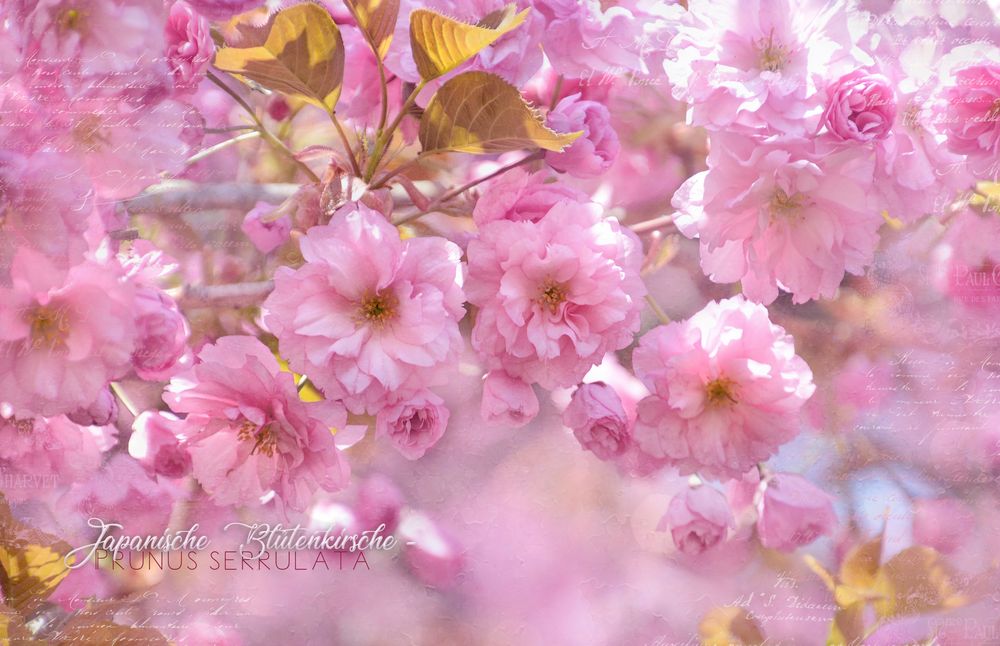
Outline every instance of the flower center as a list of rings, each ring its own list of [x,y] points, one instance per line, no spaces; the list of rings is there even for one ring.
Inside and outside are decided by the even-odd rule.
[[[773,28],[766,39],[759,39],[754,42],[754,46],[758,54],[758,66],[762,71],[777,72],[782,70],[788,62],[790,51],[779,42],[774,40]]]
[[[706,396],[710,405],[714,406],[739,403],[734,395],[735,385],[733,381],[725,377],[719,377],[706,384]]]
[[[395,318],[398,301],[390,291],[389,293],[377,293],[362,299],[360,306],[360,315],[362,319],[376,327],[382,327],[388,322]]]
[[[555,313],[561,303],[565,302],[566,298],[566,291],[564,286],[548,279],[542,286],[538,300],[543,307],[547,307],[551,313]]]
[[[778,188],[769,200],[769,209],[772,217],[787,217],[797,215],[803,204],[803,199],[800,194],[795,193],[790,196],[782,189]]]
[[[63,309],[44,305],[34,308],[28,315],[28,321],[32,341],[37,346],[43,346],[53,349],[64,345],[66,336],[69,331],[69,318]]]
[[[68,8],[63,10],[58,17],[57,21],[61,28],[65,30],[76,30],[80,28],[83,17],[82,13],[78,9],[72,8]]]
[[[268,457],[273,457],[277,444],[277,424],[273,422],[259,426],[248,420],[244,420],[238,432],[237,438],[242,441],[252,441],[254,444],[252,449],[250,455],[254,455],[258,451]]]
[[[75,141],[86,148],[88,153],[99,149],[105,144],[109,143],[108,135],[102,131],[103,124],[101,119],[98,115],[90,114],[81,118],[73,127],[72,132],[72,136]]]

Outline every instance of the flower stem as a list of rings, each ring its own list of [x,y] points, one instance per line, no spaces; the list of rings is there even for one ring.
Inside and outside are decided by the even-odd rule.
[[[360,177],[361,173],[360,168],[353,149],[345,132],[340,122],[335,113],[331,112],[330,117],[339,135],[350,163],[353,172],[355,176]]]
[[[628,227],[635,233],[640,234],[657,230],[674,222],[674,217],[672,214],[662,216],[635,224]]]
[[[405,101],[399,112],[389,126],[377,138],[374,150],[366,168],[364,176],[365,181],[370,181],[377,169],[379,163],[384,155],[385,150],[395,131],[416,100],[418,95],[426,85],[426,81],[421,80],[415,87]]]
[[[671,323],[671,319],[664,311],[651,295],[647,294],[645,298],[650,308],[664,325]]]
[[[284,155],[298,166],[312,182],[319,183],[320,179],[305,163],[298,159],[292,151],[278,138],[267,130],[253,108],[237,93],[222,80],[209,70],[206,74],[207,78],[234,99],[252,119],[260,135],[278,152]]]

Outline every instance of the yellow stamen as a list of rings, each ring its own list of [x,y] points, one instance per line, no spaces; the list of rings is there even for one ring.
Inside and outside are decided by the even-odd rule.
[[[543,306],[548,308],[550,312],[555,313],[561,303],[565,302],[566,298],[566,292],[563,286],[550,280],[543,284],[538,300]]]
[[[388,322],[395,318],[398,301],[392,292],[386,293],[378,293],[362,299],[359,310],[360,316],[364,321],[371,324],[376,327],[382,327]]]
[[[706,396],[710,405],[714,406],[739,403],[734,394],[735,386],[734,382],[725,377],[719,377],[706,384]]]

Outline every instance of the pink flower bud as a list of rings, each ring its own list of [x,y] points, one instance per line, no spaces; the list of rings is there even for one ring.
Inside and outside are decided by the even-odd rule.
[[[841,140],[868,141],[887,138],[896,116],[896,103],[892,88],[887,78],[878,74],[869,74],[862,70],[855,70],[839,79],[827,89],[827,107],[823,116],[823,123],[831,134]]]
[[[830,533],[837,521],[830,496],[799,475],[780,473],[769,478],[766,483],[757,525],[757,529],[761,542],[765,547],[789,552],[810,543],[822,535]]]
[[[410,513],[400,522],[397,534],[403,545],[404,556],[409,567],[415,576],[428,586],[439,588],[447,588],[453,584],[464,567],[464,559],[461,548],[457,541],[432,520],[422,514]]]
[[[150,381],[160,381],[169,379],[180,366],[181,361],[188,352],[187,342],[189,334],[189,328],[186,320],[180,312],[175,301],[159,288],[142,286],[137,290],[135,299],[136,315],[135,323],[137,334],[136,344],[131,357],[134,370],[140,378]]]
[[[481,406],[481,416],[487,423],[515,427],[521,427],[528,423],[539,413],[539,402],[531,386],[522,380],[514,378],[501,370],[493,370],[486,375],[483,385],[483,394]]]
[[[601,175],[611,167],[620,152],[620,143],[616,132],[611,125],[611,117],[609,111],[603,104],[593,101],[581,100],[580,95],[576,94],[562,99],[547,117],[547,125],[559,133],[572,133],[582,131],[582,135],[562,152],[547,152],[545,161],[555,170],[566,172],[575,177],[590,178]]]
[[[364,530],[373,530],[384,523],[386,533],[393,533],[398,523],[400,511],[405,501],[402,494],[390,478],[380,474],[374,474],[368,478],[360,485],[354,510],[359,526]]]
[[[617,392],[602,381],[580,385],[573,394],[572,398],[563,415],[563,423],[571,429],[583,448],[592,452],[601,460],[610,460],[624,453],[631,443],[630,423]]]
[[[87,407],[78,409],[67,415],[70,421],[83,426],[102,426],[113,423],[118,413],[118,401],[109,388],[102,389],[96,399]]]
[[[271,252],[289,239],[292,226],[290,216],[283,214],[277,216],[275,206],[264,202],[258,202],[254,207],[245,217],[241,228],[257,249],[262,253],[266,254]]]
[[[429,391],[424,390],[413,397],[390,405],[382,409],[376,416],[376,431],[378,436],[387,437],[401,454],[408,459],[413,460],[419,459],[443,436],[450,414],[440,397]]]
[[[725,496],[714,488],[702,485],[688,488],[674,497],[669,504],[667,512],[661,520],[658,529],[669,529],[675,546],[682,552],[689,555],[697,555],[710,549],[725,539],[729,529],[735,527],[735,521]]]
[[[138,416],[133,424],[133,432],[129,440],[128,450],[130,454],[150,472],[170,478],[181,478],[191,472],[192,460],[186,447],[180,443],[178,436],[184,425],[183,421],[167,413],[146,411]]]

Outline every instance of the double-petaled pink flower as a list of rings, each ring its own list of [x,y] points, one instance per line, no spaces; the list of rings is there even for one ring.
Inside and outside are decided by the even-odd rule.
[[[316,490],[337,491],[347,486],[350,469],[336,446],[332,428],[343,429],[347,418],[340,407],[328,401],[306,403],[300,400],[292,373],[281,371],[277,360],[263,344],[253,337],[228,336],[202,348],[198,355],[198,363],[188,372],[172,379],[163,398],[176,413],[185,413],[184,433],[191,457],[194,476],[217,503],[224,505],[258,505],[272,490],[280,504],[299,511],[306,507]]]
[[[469,243],[469,299],[479,310],[471,341],[490,369],[503,369],[511,376],[549,388],[574,386],[608,352],[628,346],[637,330],[645,288],[640,277],[641,246],[633,234],[605,215],[599,205],[560,201],[539,222],[498,220],[482,227],[478,238]]]
[[[442,366],[457,361],[462,342],[457,322],[464,316],[463,273],[458,246],[436,236],[402,240],[397,230],[382,215],[359,203],[337,211],[330,225],[314,227],[299,241],[305,264],[296,271],[283,266],[275,274],[275,289],[263,305],[265,324],[279,339],[281,353],[296,371],[307,375],[330,399],[342,400],[351,411],[375,413],[390,402],[416,394],[440,377]]]
[[[643,336],[633,355],[633,368],[653,394],[639,402],[634,438],[643,452],[678,468],[683,475],[697,471],[710,477],[738,478],[759,462],[767,459],[799,432],[799,412],[815,390],[809,366],[795,353],[792,337],[770,321],[766,308],[738,297],[710,303],[688,320],[658,327]]]

